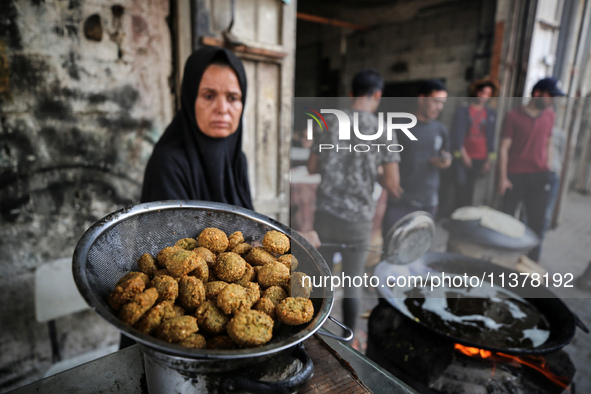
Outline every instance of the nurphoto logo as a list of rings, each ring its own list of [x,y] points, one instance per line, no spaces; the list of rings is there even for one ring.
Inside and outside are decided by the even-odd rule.
[[[320,109],[320,112],[304,106],[306,115],[310,116],[307,122],[307,139],[312,141],[313,137],[314,120],[318,126],[321,132],[329,132],[327,123],[322,114],[330,114],[335,115],[338,123],[338,141],[351,141],[351,129],[357,139],[364,141],[375,141],[382,137],[385,128],[386,134],[386,139],[391,142],[393,138],[393,131],[397,129],[401,131],[412,141],[418,140],[409,130],[417,124],[417,120],[416,116],[410,113],[402,112],[386,112],[386,122],[384,122],[384,112],[378,112],[378,127],[377,131],[363,130],[363,134],[359,129],[359,116],[357,112],[353,112],[353,127],[351,128],[351,122],[349,116],[343,111],[335,109]],[[403,150],[402,146],[398,144],[363,144],[347,145],[319,144],[319,151],[336,149],[336,151],[344,150],[351,152],[367,152],[374,148],[379,151],[381,147],[385,147],[389,152],[399,152]],[[397,123],[405,119],[410,120],[410,122],[402,123]]]

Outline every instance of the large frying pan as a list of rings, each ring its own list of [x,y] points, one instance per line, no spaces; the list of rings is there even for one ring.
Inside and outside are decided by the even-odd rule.
[[[501,348],[473,342],[460,337],[456,337],[417,320],[400,306],[405,300],[399,297],[401,293],[394,291],[391,287],[378,287],[380,295],[392,306],[403,314],[413,324],[417,324],[448,340],[472,347],[510,354],[521,355],[525,354],[536,355],[550,353],[558,350],[571,342],[574,336],[577,324],[587,333],[587,328],[570,310],[565,304],[550,291],[543,287],[511,288],[512,292],[525,299],[539,310],[548,320],[550,327],[550,337],[542,344],[532,348]],[[425,254],[408,266],[400,267],[382,261],[376,268],[373,274],[380,278],[380,283],[386,283],[388,276],[411,275],[421,275],[430,272],[443,272],[449,274],[482,276],[484,272],[499,275],[503,273],[507,276],[515,271],[486,261],[472,258],[457,254],[432,252]]]

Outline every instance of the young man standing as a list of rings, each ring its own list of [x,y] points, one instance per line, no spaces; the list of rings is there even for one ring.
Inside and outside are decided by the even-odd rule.
[[[545,214],[548,203],[550,188],[550,170],[549,165],[552,139],[551,138],[555,118],[555,114],[551,107],[556,96],[564,96],[556,78],[544,78],[537,82],[532,90],[532,98],[528,104],[511,111],[505,116],[501,137],[499,156],[499,172],[498,191],[503,198],[503,211],[514,216],[518,207],[521,202],[527,216],[528,225],[540,238],[540,245],[529,252],[528,257],[535,261],[539,261],[543,233],[545,226]]]
[[[326,116],[328,131],[316,133],[308,162],[309,173],[321,173],[321,181],[317,189],[314,228],[318,234],[322,243],[336,243],[351,246],[341,250],[320,247],[321,252],[330,266],[335,252],[339,251],[342,256],[342,273],[352,278],[363,275],[372,228],[372,220],[375,213],[376,202],[373,197],[374,184],[378,179],[378,168],[383,168],[382,186],[394,195],[401,195],[398,169],[399,153],[384,148],[361,152],[350,149],[319,150],[320,144],[329,144],[336,147],[345,144],[367,144],[366,140],[359,139],[353,132],[349,141],[339,141],[337,116]],[[357,117],[358,130],[363,134],[374,134],[380,127],[378,117],[374,114],[380,103],[384,83],[378,72],[372,69],[365,69],[355,75],[352,82],[352,103],[349,109],[344,110],[352,125]],[[343,308],[344,312],[344,323],[354,331],[355,328],[362,288],[352,286],[344,288]],[[371,143],[387,145],[398,143],[395,139],[387,141],[384,133],[378,140]]]
[[[444,124],[436,120],[443,108],[447,98],[447,91],[445,85],[437,80],[430,80],[422,83],[419,91],[416,111],[417,125],[411,130],[418,140],[412,141],[400,132],[397,136],[400,143],[404,148],[401,153],[400,172],[400,185],[404,191],[400,197],[390,194],[382,225],[382,235],[386,237],[391,227],[401,218],[409,213],[420,210],[426,211],[435,217],[438,206],[438,194],[440,182],[440,176],[439,171],[449,167],[451,163],[451,155],[449,151],[449,144],[448,131]]]
[[[471,94],[472,98],[469,104],[460,106],[456,111],[450,132],[450,137],[452,152],[455,160],[452,166],[455,201],[453,209],[465,206],[473,205],[473,196],[478,177],[490,170],[491,164],[496,158],[496,152],[494,147],[496,116],[496,111],[487,105],[491,97],[496,96],[498,91],[498,83],[487,76],[473,83]]]

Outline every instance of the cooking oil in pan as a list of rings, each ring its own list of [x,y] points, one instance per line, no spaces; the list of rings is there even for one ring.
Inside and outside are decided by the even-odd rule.
[[[404,292],[404,301],[398,304],[402,312],[437,330],[474,343],[501,348],[531,348],[543,344],[548,338],[550,334],[548,320],[540,313],[536,307],[526,300],[504,289],[488,288],[484,287],[476,289],[468,288],[448,288],[442,287],[431,289],[427,287],[416,287]]]

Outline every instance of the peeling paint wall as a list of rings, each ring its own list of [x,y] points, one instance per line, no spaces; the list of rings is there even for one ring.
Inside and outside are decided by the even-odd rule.
[[[38,379],[53,362],[47,324],[35,321],[34,271],[45,262],[71,256],[77,241],[89,226],[110,212],[138,202],[144,168],[154,144],[172,117],[173,103],[169,80],[172,70],[170,31],[167,22],[170,2],[161,0],[92,1],[88,0],[10,0],[0,2],[0,286],[1,290],[0,327],[0,391],[9,390]],[[92,312],[83,312],[56,320],[58,345],[63,357],[68,358],[118,341],[118,334]]]

